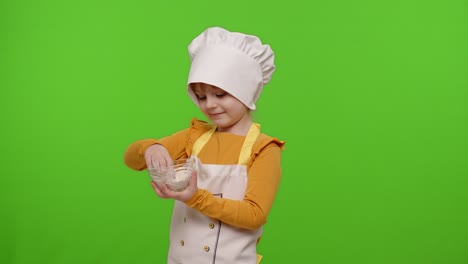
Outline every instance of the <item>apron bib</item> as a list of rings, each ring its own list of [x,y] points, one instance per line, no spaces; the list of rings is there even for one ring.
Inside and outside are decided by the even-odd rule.
[[[239,228],[225,224],[218,220],[208,217],[178,201],[175,201],[170,230],[170,243],[168,259],[169,264],[189,263],[194,264],[231,264],[235,263],[250,264],[257,264],[256,246],[258,238],[261,236],[263,229],[251,230]],[[253,123],[250,128],[243,144],[238,163],[233,165],[202,164],[197,156],[216,130],[216,127],[204,133],[195,143],[193,147],[192,156],[196,161],[198,173],[197,180],[199,188],[209,190],[214,196],[236,200],[244,199],[247,183],[247,165],[249,161],[252,147],[260,133],[260,125]]]

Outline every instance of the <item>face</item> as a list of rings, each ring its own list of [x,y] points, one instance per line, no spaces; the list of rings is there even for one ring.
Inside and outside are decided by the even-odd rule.
[[[233,96],[225,91],[215,86],[203,83],[194,83],[190,85],[198,99],[199,107],[206,117],[215,124],[220,132],[229,132],[234,134],[245,135],[250,127],[251,124],[250,109],[246,107],[243,103]]]

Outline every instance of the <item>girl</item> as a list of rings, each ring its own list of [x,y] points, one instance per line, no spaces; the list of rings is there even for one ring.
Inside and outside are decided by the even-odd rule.
[[[261,256],[257,255],[256,248],[279,186],[281,175],[280,157],[284,142],[260,132],[260,125],[252,122],[251,113],[264,85],[269,82],[275,69],[273,51],[255,36],[230,31],[215,26],[206,30],[192,41],[188,47],[191,60],[187,89],[188,94],[210,122],[193,119],[189,128],[160,139],[150,139],[140,140],[130,145],[126,151],[124,159],[127,166],[136,170],[169,166],[174,159],[191,157],[195,159],[197,169],[194,173],[187,188],[179,192],[172,191],[164,184],[151,183],[156,194],[162,198],[175,200],[171,224],[168,263],[203,263],[224,264],[235,263],[252,264],[259,263]]]

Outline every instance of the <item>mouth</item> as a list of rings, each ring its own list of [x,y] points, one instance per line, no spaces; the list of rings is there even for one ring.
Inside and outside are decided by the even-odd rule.
[[[214,117],[219,116],[224,113],[222,112],[218,113],[209,113],[209,115]]]

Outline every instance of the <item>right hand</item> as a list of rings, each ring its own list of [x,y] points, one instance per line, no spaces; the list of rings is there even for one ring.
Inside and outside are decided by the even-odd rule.
[[[173,160],[164,146],[159,144],[154,144],[156,145],[152,145],[145,150],[144,156],[148,168],[158,168],[165,167],[169,166],[173,164]]]
[[[156,182],[152,181],[151,184],[154,190],[159,197],[164,199],[171,198],[179,201],[184,202],[189,199],[196,193],[198,189],[197,182],[197,171],[193,171],[190,179],[189,184],[183,191],[177,192],[171,190],[166,184],[162,184],[160,187]]]

